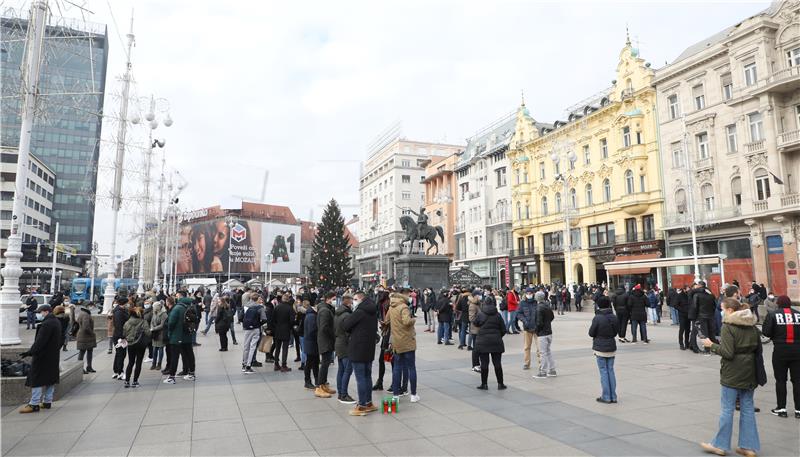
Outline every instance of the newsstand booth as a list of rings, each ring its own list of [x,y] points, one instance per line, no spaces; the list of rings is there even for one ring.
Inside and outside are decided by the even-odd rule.
[[[656,269],[658,288],[665,289],[664,279],[668,268],[681,267],[695,267],[695,256],[683,256],[681,257],[673,257],[653,259],[642,259],[614,261],[604,263],[609,289],[613,290],[619,284],[613,283],[612,278],[640,273],[645,270]],[[697,256],[697,265],[707,265],[718,266],[719,273],[715,272],[705,278],[708,287],[714,295],[718,295],[722,286],[725,282],[724,266],[725,254],[708,254]],[[693,284],[694,275],[678,274],[669,275],[669,287],[680,287]]]

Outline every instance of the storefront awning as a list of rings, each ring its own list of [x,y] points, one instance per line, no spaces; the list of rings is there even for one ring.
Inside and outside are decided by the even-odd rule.
[[[677,257],[657,258],[657,254],[643,254],[635,256],[617,256],[613,262],[607,262],[603,264],[608,273],[612,275],[639,274],[648,273],[651,268],[659,268],[685,266],[690,266],[694,265],[694,256],[689,256]],[[697,256],[697,263],[700,265],[718,265],[727,257],[723,254],[711,254]]]

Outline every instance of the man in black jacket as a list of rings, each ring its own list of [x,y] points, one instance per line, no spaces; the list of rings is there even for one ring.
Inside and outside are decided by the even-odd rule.
[[[640,284],[636,284],[633,289],[627,296],[626,307],[630,315],[632,337],[631,342],[634,343],[637,341],[637,327],[639,330],[643,344],[649,344],[646,327],[647,317],[646,311],[647,305],[647,300]]]
[[[690,338],[691,328],[689,317],[689,308],[688,287],[682,288],[675,288],[673,295],[673,301],[671,305],[678,312],[679,330],[678,338],[680,349],[683,350],[689,349],[691,346]]]
[[[318,381],[319,387],[327,393],[332,395],[337,392],[329,386],[328,379],[328,373],[329,367],[332,363],[332,358],[335,342],[334,315],[334,310],[332,303],[336,296],[336,292],[328,292],[325,296],[324,301],[317,306],[317,325],[318,329],[317,338],[318,349],[321,356],[319,375]]]
[[[31,369],[26,380],[26,385],[32,388],[31,401],[19,411],[21,414],[38,412],[40,408],[40,401],[45,409],[49,409],[53,401],[54,387],[59,381],[60,349],[63,341],[61,325],[51,312],[52,308],[45,304],[38,307],[37,312],[44,316],[42,322],[37,329],[34,342],[29,350],[20,354],[20,357],[32,356]]]
[[[116,306],[113,311],[113,323],[114,327],[113,336],[113,341],[116,347],[113,365],[113,370],[114,374],[111,379],[125,380],[123,372],[124,368],[124,363],[127,351],[127,348],[119,345],[120,340],[125,339],[123,329],[125,323],[129,317],[129,313],[127,307],[127,301],[126,297],[118,297]]]
[[[281,298],[281,300],[272,313],[272,321],[274,344],[274,371],[288,372],[292,370],[287,366],[288,348],[290,342],[292,338],[292,326],[295,320],[295,313],[291,295],[292,294],[286,293]]]
[[[625,343],[629,342],[626,337],[628,322],[630,318],[630,314],[627,302],[627,294],[625,290],[622,286],[619,286],[615,292],[612,300],[613,306],[617,316],[619,327],[619,335],[618,339],[620,343]]]
[[[26,301],[26,309],[27,325],[26,329],[36,329],[36,315],[37,309],[39,305],[37,300],[33,294],[31,293]]]
[[[692,299],[694,301],[697,311],[697,320],[699,324],[699,331],[713,342],[718,344],[715,328],[715,319],[716,301],[713,295],[708,292],[704,281],[699,281],[696,285]]]
[[[372,364],[375,357],[375,349],[377,337],[376,329],[378,324],[377,311],[377,305],[362,292],[357,292],[354,297],[353,306],[353,312],[342,321],[342,328],[345,332],[349,332],[349,339],[347,343],[347,353],[353,368],[357,385],[358,398],[356,407],[350,411],[350,415],[357,416],[363,416],[378,409],[373,405],[371,394],[372,380],[371,374]]]

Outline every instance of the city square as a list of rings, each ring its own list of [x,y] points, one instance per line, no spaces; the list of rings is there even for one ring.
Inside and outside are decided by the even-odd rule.
[[[0,7],[0,352],[2,356],[0,442],[3,456],[132,456],[399,455],[798,456],[800,448],[800,0],[765,0],[625,3],[588,0],[493,2],[483,0],[255,2],[102,0],[11,0]]]

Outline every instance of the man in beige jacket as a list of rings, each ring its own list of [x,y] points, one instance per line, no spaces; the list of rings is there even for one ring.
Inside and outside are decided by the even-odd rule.
[[[417,394],[417,379],[415,361],[416,342],[415,327],[415,320],[411,315],[410,308],[410,289],[404,288],[400,293],[394,292],[390,294],[390,304],[385,323],[388,323],[390,330],[390,349],[393,354],[392,379],[392,392],[395,397],[400,397],[401,381],[402,375],[405,374],[410,384],[411,402],[415,403],[421,400]]]

